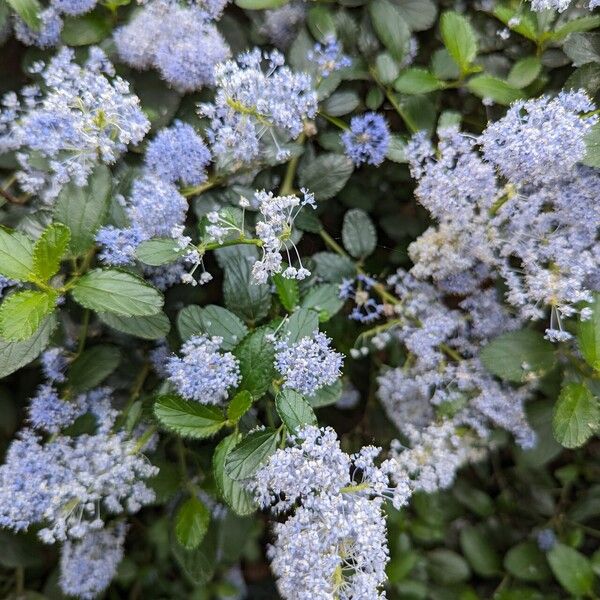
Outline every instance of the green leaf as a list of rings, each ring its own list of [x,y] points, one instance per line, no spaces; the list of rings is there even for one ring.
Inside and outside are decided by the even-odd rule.
[[[290,312],[298,305],[299,299],[299,287],[297,279],[285,278],[279,273],[275,273],[272,277],[279,299],[283,307]]]
[[[410,37],[410,31],[406,22],[401,12],[396,5],[388,0],[372,0],[369,4],[369,13],[373,27],[379,39],[396,60],[402,60],[406,53]]]
[[[203,540],[199,546],[191,551],[187,549],[177,541],[177,535],[173,536],[171,543],[171,550],[183,572],[194,586],[202,586],[206,584],[213,578],[218,561],[217,558],[218,544],[217,532],[214,524],[210,524]]]
[[[34,31],[39,31],[41,25],[40,14],[43,8],[37,0],[6,0],[7,2],[25,23]]]
[[[69,227],[71,234],[70,253],[74,255],[80,255],[89,249],[93,244],[96,233],[102,224],[107,213],[112,187],[112,178],[110,170],[104,165],[97,165],[89,178],[86,186],[80,187],[72,182],[65,185],[62,189],[57,199],[54,210],[54,218]]]
[[[323,112],[329,115],[329,116],[338,117],[352,113],[360,104],[360,99],[356,91],[352,90],[340,90],[331,95],[323,104]]]
[[[581,66],[590,63],[600,63],[600,33],[576,33],[569,36],[563,46],[563,50],[572,61],[574,66]]]
[[[335,36],[336,32],[335,27],[335,22],[332,14],[329,8],[324,5],[315,5],[308,10],[307,19],[307,25],[312,35],[320,42],[325,42],[328,36]]]
[[[321,321],[328,320],[341,310],[344,304],[344,300],[340,298],[339,291],[339,285],[335,284],[321,284],[310,288],[306,296],[302,299],[301,306],[304,308],[313,310],[317,312]]]
[[[86,391],[97,386],[109,376],[119,365],[121,358],[120,350],[117,347],[108,345],[97,345],[83,352],[71,365],[68,379],[69,385],[79,392]]]
[[[589,561],[586,557],[574,549],[561,543],[556,543],[552,549],[548,552],[547,557],[549,563],[552,571],[556,578],[564,589],[575,596],[584,596],[591,595],[595,577]]]
[[[234,314],[230,311],[217,305],[208,305],[197,311],[190,311],[185,315],[186,309],[199,308],[193,306],[187,307],[180,312],[181,320],[177,322],[181,333],[182,328],[191,330],[195,326],[191,323],[198,323],[200,328],[190,335],[205,332],[209,337],[217,336],[222,338],[221,348],[227,351],[231,350],[238,345],[248,332],[246,325]],[[185,336],[185,340],[192,336]]]
[[[475,95],[483,99],[489,99],[500,105],[509,105],[515,101],[523,97],[522,91],[513,87],[503,80],[489,75],[482,74],[474,77],[468,81],[467,88]]]
[[[98,316],[103,323],[120,332],[136,337],[144,339],[157,340],[166,337],[170,330],[170,322],[168,317],[164,313],[160,312],[155,315],[149,316],[142,316],[124,317],[110,313],[98,313]]]
[[[324,281],[331,282],[341,283],[344,278],[353,278],[356,274],[356,270],[354,264],[349,258],[330,252],[320,252],[313,255],[312,258],[316,265],[315,274]]]
[[[552,39],[558,40],[563,38],[572,33],[587,32],[600,26],[600,15],[594,15],[592,16],[587,16],[571,20],[560,27],[551,34]]]
[[[224,275],[223,290],[224,300],[227,308],[247,322],[255,323],[267,316],[271,303],[270,285],[264,284],[258,284],[253,280],[247,255],[238,250],[236,254],[227,256],[224,262]]]
[[[377,241],[377,235],[375,227],[367,213],[361,209],[350,209],[344,216],[342,232],[342,237],[343,243],[346,249],[354,258],[364,258],[372,254],[376,247]]]
[[[29,237],[17,231],[10,231],[0,226],[0,274],[11,279],[21,281],[27,281],[31,280],[33,272],[33,254],[34,244]]]
[[[395,4],[412,32],[416,32],[426,30],[432,27],[435,23],[437,15],[437,8],[433,0],[395,0]]]
[[[242,439],[228,455],[225,460],[225,473],[235,481],[245,480],[251,477],[258,469],[276,450],[279,437],[278,432],[272,429],[265,429],[252,432]]]
[[[12,293],[5,298],[0,306],[0,337],[8,341],[20,341],[31,337],[38,329],[45,318],[53,312],[59,295],[53,291],[43,291],[27,290],[25,291]]]
[[[504,565],[507,571],[516,578],[529,582],[539,582],[544,581],[549,578],[550,574],[545,556],[539,549],[534,541],[526,541],[515,546],[508,551],[504,559]]]
[[[459,554],[450,550],[441,548],[432,551],[427,555],[428,561],[427,569],[433,579],[439,584],[445,586],[453,585],[468,580],[471,573],[469,566],[463,557]]]
[[[251,495],[243,485],[229,476],[225,471],[225,461],[234,447],[238,444],[241,439],[241,434],[234,433],[222,439],[216,448],[213,457],[213,472],[219,493],[236,514],[243,516],[251,514],[256,510],[256,506]]]
[[[537,26],[534,20],[530,14],[522,13],[506,5],[495,6],[493,13],[496,18],[497,18],[513,31],[535,42],[538,38]]]
[[[202,439],[210,437],[217,433],[227,423],[221,409],[211,405],[204,405],[194,401],[188,401],[174,394],[166,394],[158,397],[154,405],[154,413],[161,424],[167,429],[174,432],[183,437]]]
[[[295,344],[303,338],[312,336],[313,332],[318,331],[319,326],[318,321],[318,315],[315,311],[304,308],[300,308],[293,313],[288,319],[283,328],[283,338],[290,344]]]
[[[354,169],[352,161],[343,154],[327,153],[319,156],[306,165],[299,169],[299,179],[300,187],[303,187],[314,193],[316,198],[322,201],[333,197],[344,188]]]
[[[481,530],[474,526],[469,526],[462,529],[460,533],[460,545],[464,555],[475,572],[482,577],[493,577],[499,574],[501,565],[500,560],[496,552],[490,543],[490,539]]]
[[[462,73],[470,72],[470,68],[477,55],[478,47],[476,34],[467,18],[455,12],[450,11],[443,14],[440,21],[440,28],[443,42],[451,56],[459,67]]]
[[[555,439],[566,448],[573,448],[581,446],[597,431],[600,424],[600,409],[598,401],[584,384],[576,383],[567,383],[562,389],[555,407],[553,418],[553,430]]]
[[[390,141],[386,155],[387,159],[397,163],[403,164],[408,162],[406,155],[406,142],[401,136],[393,133],[390,137]]]
[[[288,430],[293,433],[305,425],[317,425],[317,418],[310,404],[305,400],[301,394],[294,390],[290,389],[285,389],[278,394],[275,400],[276,411]]]
[[[261,398],[269,388],[275,376],[274,362],[275,352],[274,346],[266,337],[273,332],[266,327],[262,327],[247,335],[235,349],[234,354],[239,360],[241,379],[240,388],[249,392],[255,400]]]
[[[159,313],[163,304],[163,299],[160,292],[140,278],[125,272],[113,269],[93,269],[78,280],[72,290],[73,297],[81,306],[100,312],[108,312],[127,317],[134,316],[149,316]]]
[[[585,360],[591,367],[600,372],[600,293],[595,293],[593,303],[587,307],[592,310],[591,318],[579,321],[577,332],[577,339],[580,351]]]
[[[53,223],[44,230],[40,238],[36,241],[33,251],[33,266],[35,274],[43,281],[47,281],[58,272],[61,260],[67,249],[70,239],[70,231],[68,227],[60,223]]]
[[[541,62],[538,57],[530,56],[521,59],[514,64],[510,71],[506,82],[513,88],[523,88],[533,83],[540,73],[542,68]]]
[[[253,401],[252,395],[246,390],[242,390],[233,397],[227,409],[227,417],[230,422],[237,423],[240,419],[249,409],[252,405]]]
[[[64,44],[75,47],[96,44],[108,37],[111,31],[111,21],[110,14],[104,10],[99,9],[78,17],[66,17],[61,33],[61,38]]]
[[[388,85],[392,83],[398,76],[400,71],[400,65],[398,61],[387,52],[383,52],[378,54],[375,61],[375,70],[376,68],[378,78],[383,84]],[[381,91],[379,87],[371,89]]]
[[[430,71],[419,67],[414,67],[406,70],[394,81],[394,89],[399,92],[409,94],[422,94],[438,90],[444,88],[444,83],[436,78]]]
[[[139,260],[144,263],[151,266],[159,266],[165,264],[174,262],[186,254],[188,250],[180,248],[175,240],[171,238],[155,238],[141,243],[136,250],[136,255]]]
[[[188,550],[194,550],[199,546],[207,533],[210,520],[210,513],[205,504],[193,496],[184,502],[177,512],[175,519],[175,532],[178,542]]]
[[[314,395],[307,398],[310,405],[314,408],[318,408],[335,404],[341,397],[343,389],[342,379],[338,379],[335,383],[323,387],[316,391]]]
[[[241,8],[248,10],[257,10],[270,9],[277,8],[286,4],[287,0],[235,0],[235,4]]]
[[[600,168],[600,123],[596,123],[590,130],[585,138],[586,149],[586,153],[582,162],[589,167]],[[1,255],[0,255],[0,273],[2,268]]]
[[[541,333],[528,329],[524,330],[508,332],[497,337],[484,347],[480,355],[481,360],[486,369],[502,379],[514,382],[522,382],[527,380],[532,376],[541,376],[552,368],[555,363],[555,348],[552,343],[544,339]]]
[[[32,336],[25,340],[20,342],[8,342],[0,339],[0,378],[3,378],[24,366],[33,360],[45,349],[49,342],[50,336],[56,327],[57,321],[54,315],[49,315],[41,324]]]

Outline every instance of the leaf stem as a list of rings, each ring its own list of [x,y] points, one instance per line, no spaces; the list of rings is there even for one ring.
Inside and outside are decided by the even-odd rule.
[[[300,155],[295,155],[288,163],[285,175],[279,192],[281,196],[289,195],[293,190],[293,184],[297,169],[299,161]],[[302,133],[297,140],[299,144],[304,144],[306,138],[306,134]]]

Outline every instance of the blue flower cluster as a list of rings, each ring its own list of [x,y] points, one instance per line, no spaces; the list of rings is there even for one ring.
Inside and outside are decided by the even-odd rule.
[[[390,142],[390,133],[386,119],[380,114],[370,112],[362,115],[353,117],[351,121],[350,130],[342,133],[342,140],[347,155],[357,167],[364,163],[378,166],[384,161]]]

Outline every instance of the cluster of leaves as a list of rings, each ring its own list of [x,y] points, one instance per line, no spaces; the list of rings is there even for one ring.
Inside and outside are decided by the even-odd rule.
[[[347,360],[345,375],[360,390],[363,400],[352,411],[333,408],[343,392],[341,380],[310,398],[280,387],[273,365],[274,349],[270,334],[278,329],[293,342],[321,327],[344,354],[363,345],[365,330],[349,319],[337,292],[340,281],[363,270],[385,276],[400,266],[409,267],[407,245],[428,226],[426,217],[415,204],[403,148],[409,134],[454,123],[478,132],[511,101],[566,87],[584,88],[594,96],[600,89],[600,16],[589,12],[571,16],[530,12],[522,1],[491,2],[491,9],[456,12],[454,2],[425,0],[342,0],[310,4],[305,21],[287,55],[296,70],[308,67],[307,50],[333,32],[353,57],[353,65],[319,84],[320,113],[315,136],[290,148],[297,186],[312,190],[320,204],[316,215],[301,213],[295,225],[304,236],[299,245],[314,276],[302,282],[273,276],[273,286],[253,284],[247,258],[257,250],[250,245],[226,247],[204,258],[217,280],[207,288],[174,287],[163,296],[134,269],[101,268],[95,258],[94,236],[100,225],[125,223],[116,195],[125,192],[140,168],[134,152],[114,171],[98,165],[86,187],[65,186],[52,210],[24,211],[28,197],[7,195],[0,232],[0,274],[22,284],[0,304],[0,434],[5,448],[24,420],[24,407],[40,379],[38,356],[49,345],[76,339],[78,345],[70,357],[65,389],[80,392],[108,382],[126,398],[121,418],[131,431],[141,420],[153,421],[162,433],[152,460],[161,470],[151,483],[158,496],[155,503],[132,521],[125,560],[107,597],[208,599],[235,597],[236,589],[228,578],[232,567],[242,564],[249,598],[277,598],[264,555],[269,531],[243,483],[301,424],[333,424],[350,450],[373,441],[384,446],[396,434],[374,399],[379,356],[375,351],[368,360]],[[464,471],[452,491],[415,497],[410,509],[390,513],[389,598],[411,599],[530,598],[596,597],[600,572],[600,476],[596,435],[600,424],[600,299],[597,295],[590,318],[575,329],[578,355],[551,344],[534,328],[504,334],[482,349],[481,359],[490,372],[509,383],[542,377],[538,398],[529,411],[540,442],[536,449],[522,453],[500,434],[490,458]],[[206,406],[180,397],[152,371],[148,357],[156,341],[167,337],[172,348],[200,333],[223,338],[222,350],[232,352],[240,363],[241,381],[225,407]],[[0,596],[31,589],[24,597],[60,599],[55,556],[31,535],[0,534]],[[338,127],[345,128],[347,116],[363,108],[385,112],[394,130],[386,162],[378,169],[355,169],[342,150]],[[207,211],[226,205],[220,215],[237,223],[236,200],[261,188],[274,189],[287,172],[274,163],[261,169],[248,186],[215,178],[205,193],[191,199],[190,226],[201,249]],[[156,131],[176,117],[197,124],[195,109],[200,95],[181,97],[150,72],[141,74],[124,70]],[[72,47],[108,42],[116,21],[134,9],[121,0],[108,0],[85,16],[66,19],[61,40]],[[238,0],[218,25],[235,51],[262,39],[260,11],[282,6],[281,0]],[[23,48],[11,39],[0,65],[0,87],[13,87],[31,61],[51,53]],[[136,257],[147,266],[165,265],[180,257],[171,240],[152,239],[140,245]],[[0,29],[17,12],[32,28],[40,24],[38,0],[0,0]],[[547,527],[555,531],[559,541],[547,553],[538,547],[535,534]],[[600,127],[589,137],[588,165],[600,167]],[[0,166],[8,177],[17,166],[12,155],[1,155]],[[421,48],[411,65],[406,61],[414,35]],[[219,519],[209,498],[216,498],[230,509]],[[505,26],[510,36],[496,35]]]

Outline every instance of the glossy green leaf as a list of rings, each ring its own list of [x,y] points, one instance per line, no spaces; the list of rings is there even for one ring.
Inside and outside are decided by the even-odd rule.
[[[240,388],[249,392],[253,398],[258,399],[262,397],[269,388],[276,375],[274,365],[275,349],[268,337],[273,332],[269,329],[264,327],[258,329],[246,336],[234,350],[234,354],[239,362],[241,378]]]
[[[246,390],[242,390],[235,395],[230,402],[227,409],[227,416],[228,420],[234,423],[238,422],[243,415],[247,412],[252,405],[253,401],[252,395]]]
[[[464,74],[468,72],[477,55],[478,48],[477,37],[468,18],[456,12],[446,12],[441,17],[440,24],[440,28],[442,39],[449,53]]]
[[[41,236],[35,243],[33,251],[33,266],[35,274],[40,280],[44,281],[48,280],[57,273],[60,267],[61,260],[66,252],[70,241],[70,231],[68,227],[59,223],[53,223],[45,229]]]
[[[186,254],[187,250],[179,247],[176,241],[171,238],[155,238],[143,242],[136,248],[136,255],[139,260],[144,263],[151,266],[158,266],[174,262]]]
[[[264,429],[252,432],[242,439],[225,458],[225,473],[233,480],[238,481],[247,479],[253,475],[258,469],[276,450],[279,437],[278,431],[270,429]]]
[[[167,429],[183,437],[201,439],[210,437],[216,434],[226,423],[225,416],[219,408],[211,405],[204,405],[194,401],[189,401],[173,394],[159,396],[154,405],[154,412],[159,422]]]
[[[438,90],[444,88],[444,83],[436,78],[429,70],[418,67],[414,67],[408,69],[401,73],[399,77],[394,82],[394,89],[399,92],[409,94],[422,94]]]
[[[139,316],[125,317],[109,313],[98,313],[98,316],[103,323],[120,332],[136,337],[144,339],[155,340],[163,339],[169,333],[171,325],[168,317],[164,313],[160,312],[151,316]]]
[[[187,549],[192,550],[198,547],[206,535],[210,521],[210,512],[203,502],[193,496],[183,503],[177,512],[175,519],[175,532],[178,542]]]
[[[569,383],[563,386],[555,406],[553,418],[553,430],[555,439],[565,447],[572,448],[582,446],[600,427],[600,408],[598,399],[594,397],[585,384],[575,383]]]
[[[283,389],[277,396],[275,400],[275,404],[278,414],[288,430],[293,433],[299,429],[307,425],[317,425],[317,419],[313,409],[301,394],[291,389]]]

